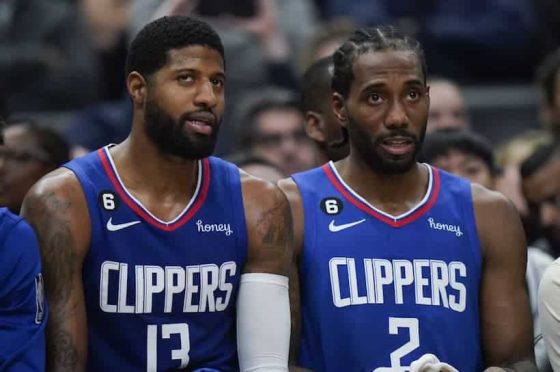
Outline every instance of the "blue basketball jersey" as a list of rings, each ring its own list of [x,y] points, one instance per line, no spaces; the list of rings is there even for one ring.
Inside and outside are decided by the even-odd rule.
[[[157,218],[127,191],[119,177],[107,147],[68,163],[66,167],[76,174],[82,186],[88,205],[92,231],[90,248],[83,266],[83,275],[88,327],[88,371],[165,371],[181,369],[192,370],[207,368],[223,371],[238,370],[235,321],[235,302],[240,276],[247,253],[247,237],[239,171],[235,166],[213,157],[200,160],[198,166],[198,182],[194,195],[182,213],[172,221],[163,221]]]
[[[47,314],[47,307],[44,298],[42,275],[38,241],[34,232],[26,221],[12,213],[6,208],[0,208],[0,371],[10,371],[25,372],[45,371],[45,330]]]
[[[482,370],[478,302],[481,267],[480,245],[473,210],[470,184],[466,181],[429,166],[429,188],[423,200],[410,211],[398,216],[389,215],[371,205],[345,184],[332,163],[293,176],[302,196],[305,228],[300,268],[302,307],[302,334],[299,365],[318,371],[408,371],[411,362],[429,352],[463,372]]]

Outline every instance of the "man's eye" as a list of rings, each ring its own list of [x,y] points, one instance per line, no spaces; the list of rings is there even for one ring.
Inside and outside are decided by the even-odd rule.
[[[224,80],[222,79],[212,79],[211,82],[213,85],[219,87],[223,87],[224,85]]]
[[[420,95],[419,94],[416,90],[412,90],[408,93],[408,97],[413,100],[414,100],[418,99]]]
[[[375,93],[370,93],[367,98],[370,103],[378,103],[382,100],[380,95]]]
[[[191,75],[179,75],[177,78],[178,81],[183,82],[191,82],[193,79]]]

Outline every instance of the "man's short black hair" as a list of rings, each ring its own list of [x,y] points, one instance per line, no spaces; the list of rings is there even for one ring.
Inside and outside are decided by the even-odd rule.
[[[552,159],[554,155],[558,153],[558,145],[553,143],[548,143],[540,146],[526,159],[522,163],[520,168],[520,172],[522,179],[526,179],[530,177],[535,174],[538,170],[542,168]]]
[[[45,162],[53,166],[57,167],[61,166],[70,160],[70,147],[67,141],[56,131],[46,126],[37,124],[34,120],[20,118],[18,119],[10,119],[7,123],[8,126],[22,126],[34,139],[38,147],[46,156]]]
[[[166,16],[147,24],[136,36],[129,47],[126,64],[126,76],[135,70],[143,76],[148,77],[166,64],[168,51],[175,49],[182,48],[194,45],[202,45],[217,50],[224,59],[224,48],[220,38],[216,31],[206,23],[197,19],[185,16]]]
[[[537,70],[536,79],[539,86],[544,95],[546,102],[546,104],[550,107],[554,106],[554,100],[556,87],[555,85],[556,81],[556,77],[560,69],[560,47],[554,53],[549,54],[538,68]]]
[[[423,162],[430,163],[441,157],[448,156],[451,151],[458,151],[462,153],[477,157],[483,161],[493,176],[497,175],[498,171],[495,161],[491,145],[485,138],[475,133],[462,129],[450,128],[432,132],[426,135],[419,157],[419,161]]]
[[[70,147],[66,140],[59,134],[53,130],[47,127],[35,125],[29,125],[28,129],[35,138],[39,147],[46,153],[51,164],[57,167],[61,166],[70,160]]]
[[[333,74],[334,64],[332,57],[330,56],[318,60],[309,67],[302,76],[301,85],[301,109],[304,114],[308,111],[313,111],[321,113],[326,102],[328,102],[331,95],[331,83]]]

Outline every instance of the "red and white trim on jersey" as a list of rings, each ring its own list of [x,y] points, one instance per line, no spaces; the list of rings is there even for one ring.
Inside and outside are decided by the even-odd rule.
[[[138,200],[126,189],[117,171],[109,150],[110,145],[98,150],[98,154],[106,174],[120,197],[128,207],[144,220],[154,226],[165,231],[173,231],[181,227],[193,217],[203,204],[208,192],[210,184],[210,167],[209,160],[206,158],[198,161],[198,168],[197,183],[195,191],[189,202],[183,210],[177,217],[170,221],[164,221],[158,218],[154,215]]]
[[[402,227],[416,220],[428,211],[435,203],[439,194],[440,186],[440,178],[438,169],[425,164],[428,170],[429,176],[428,188],[424,197],[417,205],[408,211],[396,217],[377,208],[372,205],[346,184],[336,169],[332,161],[322,166],[329,180],[345,199],[361,210],[381,221],[393,227]]]

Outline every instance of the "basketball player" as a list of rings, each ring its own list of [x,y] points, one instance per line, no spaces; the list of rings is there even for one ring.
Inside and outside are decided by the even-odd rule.
[[[524,279],[526,252],[521,225],[514,208],[504,197],[467,181],[417,162],[416,157],[425,134],[429,103],[425,63],[420,44],[408,37],[402,36],[391,27],[359,29],[334,55],[333,106],[336,116],[349,133],[350,157],[294,176],[279,183],[289,197],[294,218],[296,248],[300,266],[302,332],[299,365],[318,371],[406,371],[427,357],[437,362],[441,370],[480,371],[487,367],[492,371],[506,370],[533,371],[531,321]]]
[[[239,172],[233,165],[211,156],[224,109],[225,68],[223,47],[219,36],[206,23],[187,17],[164,17],[145,26],[131,43],[127,63],[127,88],[134,107],[132,129],[128,138],[118,145],[105,147],[70,163],[39,181],[24,201],[23,212],[38,233],[44,261],[47,295],[52,305],[47,338],[48,368],[52,370],[128,371],[215,370],[287,371],[290,326],[287,271],[291,257],[291,221],[288,202],[277,187]]]
[[[12,213],[6,208],[0,208],[0,371],[44,371],[45,359],[45,330],[47,311],[43,293],[43,284],[38,244],[36,236],[30,226],[20,217]],[[0,150],[4,144],[2,132],[4,122],[0,122]],[[0,152],[0,161],[4,161],[3,152]]]
[[[346,129],[341,127],[331,108],[331,82],[334,67],[332,57],[325,57],[314,63],[307,69],[302,77],[301,107],[305,120],[305,129],[308,136],[312,139],[315,144],[315,163],[320,166],[330,160],[335,161],[339,160],[347,156],[349,151]]]

